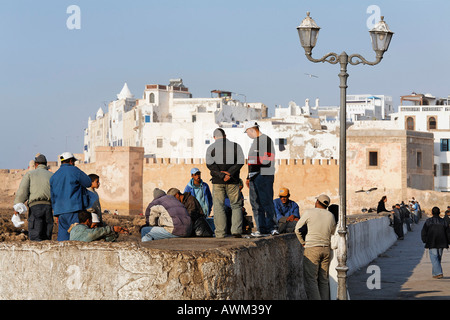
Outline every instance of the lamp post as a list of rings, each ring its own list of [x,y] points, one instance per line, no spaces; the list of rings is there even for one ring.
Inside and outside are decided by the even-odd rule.
[[[348,75],[347,70],[348,62],[352,65],[364,64],[373,66],[377,64],[382,60],[384,52],[388,50],[389,45],[393,35],[382,16],[381,21],[369,32],[371,37],[373,49],[376,54],[376,59],[373,63],[368,61],[358,54],[348,56],[346,52],[343,52],[339,55],[335,53],[328,53],[320,59],[313,59],[311,50],[315,47],[320,29],[311,17],[308,11],[307,16],[297,28],[301,44],[305,51],[306,58],[314,63],[323,62],[327,62],[331,64],[340,64],[340,71],[339,75],[340,81],[340,146],[339,156],[340,158],[339,173],[339,194],[340,198],[338,230],[339,237],[337,253],[338,265],[336,269],[338,273],[338,285],[337,300],[347,300],[347,288],[346,281],[348,268],[346,264],[347,260],[347,249],[346,200],[346,109],[347,83]]]

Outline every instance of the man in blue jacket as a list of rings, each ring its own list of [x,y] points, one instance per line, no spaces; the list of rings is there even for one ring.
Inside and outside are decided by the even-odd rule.
[[[298,204],[290,199],[290,193],[288,188],[282,187],[279,192],[279,197],[273,201],[275,209],[278,226],[278,230],[280,233],[289,232],[294,232],[294,229],[297,222],[300,219],[299,208]]]
[[[212,207],[213,200],[212,199],[212,195],[208,184],[204,182],[201,178],[201,171],[197,168],[193,168],[191,171],[191,178],[189,182],[185,188],[184,193],[188,192],[197,199],[201,206],[206,217],[210,215]]]
[[[51,197],[53,213],[58,219],[58,232],[57,241],[67,241],[71,238],[68,230],[72,224],[79,223],[78,218],[78,212],[91,207],[98,198],[95,194],[87,190],[92,184],[91,178],[81,170],[75,166],[76,159],[73,154],[69,152],[65,152],[60,156],[61,164],[60,168],[54,173],[50,180]]]

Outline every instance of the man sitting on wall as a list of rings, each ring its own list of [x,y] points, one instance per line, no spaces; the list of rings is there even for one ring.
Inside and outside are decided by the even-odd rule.
[[[296,223],[300,218],[299,211],[299,207],[296,202],[290,200],[290,193],[288,188],[282,187],[279,192],[279,198],[274,200],[274,205],[276,214],[276,218],[278,223],[278,229],[279,233],[285,233],[294,232],[294,230]]]

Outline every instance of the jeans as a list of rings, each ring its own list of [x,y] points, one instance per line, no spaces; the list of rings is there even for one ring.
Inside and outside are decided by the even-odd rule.
[[[275,229],[275,222],[274,218],[276,215],[273,200],[274,191],[273,193],[274,175],[264,175],[258,174],[254,179],[250,181],[250,192],[249,190],[250,201],[257,230],[261,233],[266,234]]]
[[[443,249],[442,248],[436,249],[438,248],[430,248],[429,250],[429,254],[432,265],[432,274],[433,276],[442,275],[443,273],[441,263],[443,253]]]
[[[309,300],[330,300],[329,277],[329,269],[331,252],[330,247],[305,247],[304,254],[303,263],[305,287],[307,294]]]
[[[51,205],[43,204],[38,204],[30,207],[29,212],[28,222],[29,238],[32,241],[43,241],[52,239],[53,221],[53,216],[52,209]]]
[[[68,231],[71,225],[75,223],[79,223],[78,214],[78,212],[74,212],[72,213],[68,213],[60,214],[58,217],[58,231],[57,240],[60,241],[69,241],[70,239],[70,234]]]
[[[235,184],[213,184],[213,200],[214,214],[215,236],[218,238],[225,237],[227,226],[227,218],[225,210],[225,199],[227,195],[229,199],[232,212],[231,221],[231,234],[242,234],[243,219],[242,210],[242,203],[240,200],[239,185]]]
[[[177,236],[172,234],[166,230],[162,227],[156,226],[146,226],[141,229],[141,241],[144,242],[155,240],[165,239],[170,238],[175,238],[179,236]]]

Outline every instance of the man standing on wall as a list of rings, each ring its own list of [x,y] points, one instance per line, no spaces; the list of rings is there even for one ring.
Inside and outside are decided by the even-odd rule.
[[[29,212],[28,223],[29,239],[32,241],[38,241],[51,240],[53,227],[53,219],[51,202],[50,179],[52,177],[52,173],[48,171],[46,156],[39,154],[35,158],[35,170],[28,171],[23,177],[16,195],[14,203],[15,204],[28,202]]]
[[[92,184],[91,178],[81,170],[75,166],[76,159],[73,154],[69,152],[65,152],[60,156],[61,164],[60,168],[54,173],[50,180],[52,206],[54,211],[54,216],[58,217],[58,241],[67,241],[71,238],[68,230],[72,224],[79,223],[78,218],[78,212],[85,209],[93,207],[94,202],[99,199],[95,194],[87,190]]]
[[[274,194],[273,189],[275,169],[275,149],[272,139],[260,131],[258,123],[254,121],[250,121],[245,124],[244,131],[253,141],[248,154],[248,175],[246,184],[250,191],[249,194],[257,231],[251,234],[256,237],[271,233],[270,234],[275,235],[279,234],[276,228],[275,219],[276,214],[273,201]]]
[[[245,162],[245,158],[242,149],[240,145],[227,139],[223,129],[217,128],[213,133],[215,141],[207,150],[206,155],[206,163],[212,177],[213,191],[213,204],[214,214],[215,234],[216,238],[222,238],[226,236],[227,222],[227,218],[225,210],[225,200],[228,196],[232,212],[231,227],[232,236],[240,237],[242,233],[243,223],[242,205],[239,186],[240,176],[240,171]]]
[[[295,228],[295,232],[300,242],[304,247],[304,256],[303,263],[305,278],[305,287],[309,300],[330,300],[329,277],[329,269],[331,253],[331,237],[334,233],[336,228],[336,223],[333,214],[327,208],[330,204],[330,198],[326,195],[322,194],[316,198],[315,208],[306,210],[301,216]],[[304,241],[302,234],[302,226],[307,225],[307,233]]]

